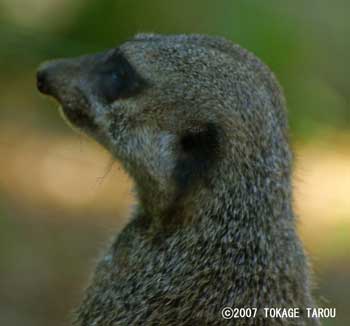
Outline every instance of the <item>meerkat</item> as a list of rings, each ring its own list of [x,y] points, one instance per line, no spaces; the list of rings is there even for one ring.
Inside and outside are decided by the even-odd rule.
[[[152,325],[319,325],[319,321],[307,318],[304,309],[314,306],[311,290],[308,262],[295,228],[296,220],[293,212],[291,178],[292,156],[289,144],[285,101],[280,87],[271,71],[256,57],[245,49],[222,38],[202,35],[171,35],[139,34],[118,47],[101,53],[70,59],[54,60],[41,65],[37,73],[37,84],[40,91],[55,98],[60,102],[64,115],[71,125],[92,137],[111,152],[135,182],[138,206],[128,224],[116,238],[99,263],[81,305],[77,310],[75,324],[83,326]],[[299,318],[269,318],[263,315],[263,308],[299,308]],[[256,316],[239,318],[221,315],[223,307],[259,309]]]

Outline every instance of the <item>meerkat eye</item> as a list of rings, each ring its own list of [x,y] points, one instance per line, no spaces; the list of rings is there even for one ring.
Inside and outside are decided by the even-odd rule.
[[[117,73],[116,72],[112,72],[111,75],[112,80],[115,81],[119,81],[119,77]]]
[[[136,72],[126,59],[118,51],[114,56],[110,57],[108,61],[98,68],[97,72],[99,77],[98,78],[99,82],[97,86],[98,92],[106,101],[110,103],[119,99],[122,98],[128,97],[135,94],[135,93],[140,87],[142,83],[142,79]]]
[[[109,102],[112,102],[116,100],[122,96],[122,92],[125,87],[125,79],[123,79],[121,75],[117,72],[113,71],[114,72],[108,72],[103,74],[101,77],[100,91],[105,99]]]

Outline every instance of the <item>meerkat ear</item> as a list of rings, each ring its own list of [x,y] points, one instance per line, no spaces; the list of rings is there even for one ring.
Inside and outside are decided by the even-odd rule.
[[[208,173],[208,169],[212,166],[217,159],[219,151],[219,129],[214,123],[208,123],[204,125],[199,125],[191,129],[180,136],[180,150],[174,173],[175,179],[179,186],[186,187],[191,183],[204,176]]]

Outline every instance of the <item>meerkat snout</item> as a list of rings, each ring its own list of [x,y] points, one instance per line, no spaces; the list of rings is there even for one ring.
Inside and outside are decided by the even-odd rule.
[[[61,89],[64,85],[64,80],[66,77],[66,82],[72,79],[69,75],[69,73],[73,74],[72,65],[70,60],[64,59],[59,59],[45,62],[40,65],[37,71],[36,77],[37,79],[37,87],[40,92],[46,95],[52,96],[59,100],[60,100],[60,96],[63,90]],[[70,85],[67,85],[67,89],[68,89]]]
[[[97,121],[111,109],[110,106],[115,101],[134,95],[144,82],[136,73],[125,58],[119,53],[118,49],[113,49],[105,52],[91,55],[87,55],[74,58],[54,60],[44,63],[38,68],[37,75],[37,88],[42,93],[54,97],[61,105],[64,116],[73,127],[77,127],[104,144],[108,137],[100,138],[104,127],[103,123],[98,126]]]
[[[42,67],[38,69],[37,74],[37,87],[40,92],[44,94],[49,94],[50,92],[50,90],[48,80],[46,68]]]

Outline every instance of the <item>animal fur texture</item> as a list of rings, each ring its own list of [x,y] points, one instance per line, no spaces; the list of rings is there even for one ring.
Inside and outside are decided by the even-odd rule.
[[[291,172],[292,156],[288,140],[288,130],[284,97],[274,75],[257,57],[223,38],[200,35],[169,35],[141,34],[114,49],[105,52],[72,59],[57,60],[43,64],[38,71],[38,87],[44,93],[55,97],[62,105],[63,112],[69,122],[104,145],[122,165],[135,182],[138,205],[129,223],[116,238],[100,261],[77,314],[76,326],[166,325],[318,325],[318,321],[306,317],[303,308],[315,307],[310,292],[308,263],[296,231],[292,202]],[[259,312],[256,317],[225,320],[220,313],[224,307],[241,308],[301,308],[300,318],[266,318]]]

